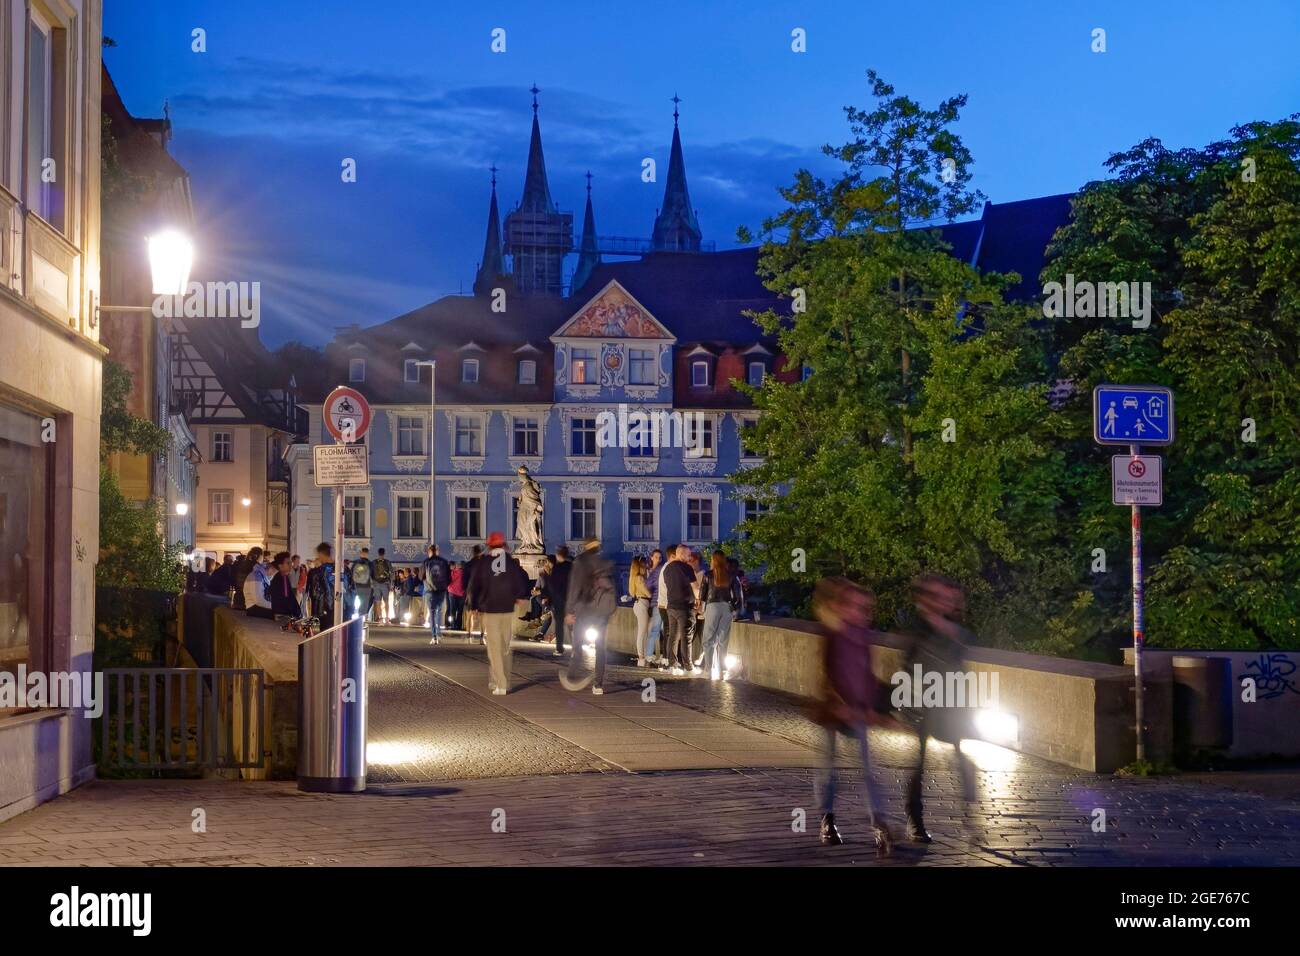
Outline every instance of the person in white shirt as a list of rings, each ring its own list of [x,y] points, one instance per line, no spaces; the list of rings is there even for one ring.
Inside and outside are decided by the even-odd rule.
[[[669,545],[665,553],[666,558],[657,573],[656,602],[660,625],[659,630],[660,640],[657,661],[661,669],[667,669],[670,664],[668,649],[668,640],[669,630],[668,623],[667,592],[664,586],[664,573],[668,566],[675,557],[677,545]]]
[[[248,615],[254,617],[273,618],[270,602],[266,595],[266,579],[263,573],[258,573],[261,569],[260,563],[245,579],[243,587],[244,606]]]

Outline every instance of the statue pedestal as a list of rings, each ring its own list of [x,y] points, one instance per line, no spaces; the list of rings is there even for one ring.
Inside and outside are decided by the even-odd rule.
[[[515,556],[530,579],[536,581],[541,570],[546,556],[544,553],[523,553],[515,552]]]

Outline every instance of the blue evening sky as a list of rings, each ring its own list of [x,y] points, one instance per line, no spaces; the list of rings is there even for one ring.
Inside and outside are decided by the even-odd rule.
[[[843,105],[869,105],[864,71],[872,66],[899,89],[929,105],[962,91],[970,98],[958,129],[975,157],[974,184],[996,202],[1071,191],[1102,175],[1105,156],[1153,135],[1172,147],[1204,145],[1243,121],[1276,119],[1300,109],[1300,2],[1068,2],[1053,0],[904,3],[734,0],[474,3],[404,0],[381,4],[343,0],[106,0],[105,33],[119,44],[104,56],[131,112],[156,117],[169,100],[175,129],[173,153],[191,172],[198,219],[196,277],[262,282],[263,340],[324,342],[340,324],[373,324],[470,285],[482,250],[491,164],[498,164],[502,215],[520,198],[528,140],[531,84],[539,85],[543,137],[552,194],[580,228],[587,170],[591,170],[598,232],[648,238],[661,197],[672,125],[670,96],[678,92],[688,180],[705,238],[729,247],[739,224],[754,225],[781,206],[776,191],[801,166],[828,171],[818,147],[847,139]],[[659,183],[641,182],[641,160],[649,155],[659,164]],[[207,53],[191,53],[191,30],[206,29]],[[1094,27],[1106,29],[1107,53],[1089,51]],[[344,157],[357,160],[358,182],[340,181]],[[506,29],[506,53],[491,53],[491,30]],[[791,52],[791,30],[807,31],[807,53]]]

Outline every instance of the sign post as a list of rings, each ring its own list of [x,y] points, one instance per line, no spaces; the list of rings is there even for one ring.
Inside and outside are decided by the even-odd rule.
[[[333,446],[317,446],[313,451],[317,485],[323,486],[321,466],[325,465],[324,478],[334,478],[335,546],[335,574],[334,593],[335,625],[346,619],[342,605],[342,590],[344,559],[344,525],[343,490],[347,485],[368,484],[368,451],[364,445],[353,446],[366,435],[372,420],[371,410],[365,398],[352,387],[339,386],[328,395],[322,408],[325,427],[338,443]],[[365,480],[356,481],[358,458]]]
[[[1172,391],[1166,387],[1098,385],[1093,392],[1094,441],[1103,445],[1129,445],[1129,456],[1115,455],[1112,459],[1112,500],[1114,504],[1127,504],[1131,510],[1131,546],[1136,738],[1136,760],[1145,760],[1145,720],[1143,666],[1143,653],[1145,638],[1144,609],[1144,582],[1141,507],[1162,504],[1162,481],[1161,460],[1156,456],[1142,456],[1140,445],[1170,445],[1174,439],[1174,408]]]

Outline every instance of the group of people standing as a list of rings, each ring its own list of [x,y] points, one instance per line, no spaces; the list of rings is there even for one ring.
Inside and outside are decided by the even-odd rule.
[[[664,551],[655,548],[647,560],[634,558],[629,577],[629,592],[637,625],[637,667],[657,666],[676,675],[708,673],[712,680],[727,680],[732,676],[727,665],[727,646],[733,621],[745,612],[746,582],[737,560],[716,549],[705,567],[702,556],[685,545],[671,545]]]

